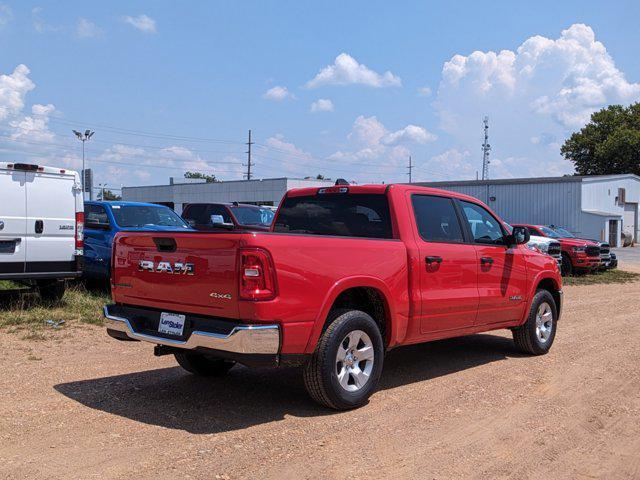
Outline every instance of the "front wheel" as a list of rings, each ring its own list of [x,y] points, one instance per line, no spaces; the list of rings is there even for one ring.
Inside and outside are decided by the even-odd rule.
[[[365,404],[376,388],[382,371],[384,352],[383,340],[377,324],[368,314],[357,310],[342,310],[331,315],[333,319],[322,335],[310,360],[304,368],[304,382],[309,395],[319,404],[337,410],[345,410],[355,408]]]
[[[570,256],[564,253],[562,255],[561,276],[568,276],[572,274],[573,272],[573,267],[572,265]]]
[[[516,346],[521,352],[534,355],[539,355],[546,354],[550,349],[553,343],[555,337],[558,317],[556,304],[554,299],[550,292],[546,290],[538,290],[534,297],[528,317],[525,323],[520,327],[513,329],[513,338]]]
[[[201,354],[193,353],[175,353],[174,356],[180,366],[187,371],[195,375],[202,376],[224,376],[235,364],[235,362],[227,360],[209,357]]]

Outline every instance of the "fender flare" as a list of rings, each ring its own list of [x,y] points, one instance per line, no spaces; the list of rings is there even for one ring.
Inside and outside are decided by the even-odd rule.
[[[312,353],[322,333],[327,318],[336,299],[345,291],[352,288],[371,288],[380,292],[385,308],[389,327],[387,333],[387,340],[389,344],[393,344],[393,339],[397,338],[398,322],[393,320],[397,319],[396,310],[396,305],[389,300],[393,298],[389,289],[383,280],[375,277],[365,276],[355,276],[343,278],[339,280],[332,285],[324,299],[319,313],[314,320],[314,325],[305,350],[306,353]]]
[[[528,300],[522,317],[518,325],[524,324],[529,314],[534,297],[539,285],[542,281],[549,280],[553,282],[554,286],[557,291],[562,291],[561,284],[556,276],[550,275],[546,271],[542,271],[537,274],[532,282],[529,291]]]

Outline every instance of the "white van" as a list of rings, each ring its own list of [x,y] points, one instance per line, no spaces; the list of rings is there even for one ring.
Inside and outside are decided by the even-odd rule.
[[[65,169],[27,164],[0,162],[0,279],[13,281],[37,287],[42,298],[52,301],[61,299],[65,288],[64,279],[81,276],[82,266],[84,210],[82,189],[78,173]]]

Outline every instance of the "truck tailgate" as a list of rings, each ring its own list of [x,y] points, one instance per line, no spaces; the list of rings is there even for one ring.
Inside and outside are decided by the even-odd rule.
[[[238,250],[244,235],[235,233],[151,232],[120,232],[114,241],[114,249],[112,279],[112,291],[114,302],[149,307],[172,311],[238,319],[238,292],[237,259]]]

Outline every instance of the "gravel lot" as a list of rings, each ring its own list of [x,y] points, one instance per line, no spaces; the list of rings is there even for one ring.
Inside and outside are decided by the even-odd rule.
[[[608,478],[640,478],[640,335],[638,309],[640,305],[640,284],[565,287],[565,309],[553,350],[546,357],[527,357],[516,354],[508,332],[499,332],[398,349],[387,357],[380,390],[363,409],[344,413],[326,412],[308,401],[299,371],[234,368],[226,379],[197,379],[181,371],[170,357],[154,358],[151,345],[117,342],[106,337],[102,328],[86,325],[65,330],[44,341],[25,341],[17,335],[0,332],[0,439],[2,443],[0,478],[404,478]],[[640,263],[630,268],[640,272]]]

